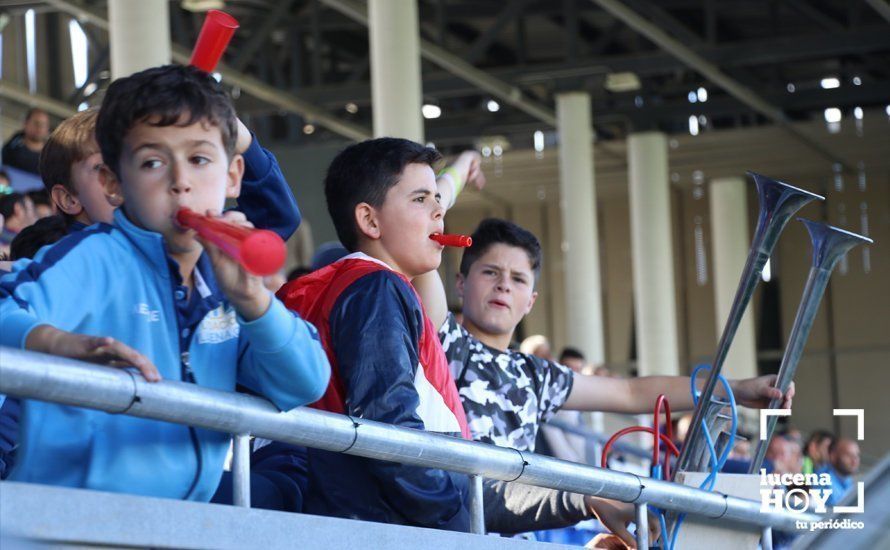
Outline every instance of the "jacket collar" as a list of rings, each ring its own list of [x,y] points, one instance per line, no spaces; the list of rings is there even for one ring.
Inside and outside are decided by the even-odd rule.
[[[122,232],[125,236],[143,255],[158,275],[177,285],[182,284],[178,263],[169,255],[166,244],[161,234],[138,227],[127,217],[122,208],[114,210],[114,226]],[[206,253],[202,253],[196,264],[194,276],[194,290],[203,299],[210,299],[213,307],[223,301],[224,297],[217,284],[209,257]]]
[[[136,248],[140,251],[150,264],[156,273],[166,279],[171,279],[170,259],[162,236],[158,233],[141,228],[129,220],[121,207],[114,210],[114,226],[119,229]]]

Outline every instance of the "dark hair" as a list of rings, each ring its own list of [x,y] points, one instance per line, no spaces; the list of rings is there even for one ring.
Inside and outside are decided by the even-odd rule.
[[[495,218],[488,218],[481,222],[472,235],[472,245],[464,251],[460,266],[460,274],[467,276],[473,263],[486,253],[491,246],[497,244],[504,244],[521,248],[527,253],[536,281],[539,276],[542,263],[542,253],[540,243],[532,233],[509,221]]]
[[[804,451],[813,443],[820,444],[827,439],[833,441],[837,438],[832,433],[825,430],[816,430],[811,433],[804,446]]]
[[[849,439],[841,437],[835,437],[833,436],[830,443],[829,448],[829,453],[834,453],[838,447],[841,442],[850,441]]]
[[[311,269],[304,266],[298,266],[291,270],[287,275],[287,281],[290,282],[310,273],[312,273]]]
[[[583,353],[577,349],[572,347],[565,347],[560,354],[558,362],[563,363],[567,359],[572,359],[585,360]]]
[[[328,170],[324,185],[328,209],[340,241],[347,250],[354,252],[358,245],[358,231],[355,221],[355,207],[363,202],[375,207],[381,207],[389,189],[398,183],[400,177],[407,165],[416,163],[434,166],[442,157],[436,150],[405,139],[395,138],[377,138],[352,145],[340,152],[333,160]]]
[[[237,135],[237,119],[230,97],[220,85],[210,74],[194,67],[178,65],[166,65],[145,70],[115,81],[109,87],[104,97],[96,123],[96,139],[106,165],[120,177],[119,165],[123,139],[137,123],[147,122],[154,126],[188,126],[200,121],[207,122],[220,129],[224,148],[228,157],[233,156]]]
[[[28,192],[27,195],[31,199],[35,206],[41,205],[50,207],[54,207],[53,203],[47,190],[43,189]]]
[[[43,246],[57,242],[67,234],[67,224],[64,218],[58,214],[40,219],[35,223],[23,229],[15,236],[10,245],[10,256],[13,261],[24,258],[32,258]]]
[[[15,192],[4,195],[0,195],[0,215],[1,215],[8,220],[14,213],[15,206],[25,201],[25,195]]]
[[[98,108],[92,108],[77,113],[71,117],[63,121],[50,135],[41,152],[39,163],[39,172],[47,190],[51,191],[56,184],[61,185],[71,192],[75,192],[71,178],[71,169],[74,163],[81,161],[99,151],[95,138],[95,130]]]

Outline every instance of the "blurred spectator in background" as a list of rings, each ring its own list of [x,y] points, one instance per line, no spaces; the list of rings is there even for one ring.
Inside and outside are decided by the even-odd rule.
[[[263,277],[263,283],[266,288],[270,291],[274,293],[282,286],[288,281],[283,268],[277,272],[271,275]]]
[[[729,455],[729,460],[750,461],[751,457],[751,444],[748,436],[738,437],[735,442],[732,450]],[[740,432],[737,436],[743,436]]]
[[[802,473],[807,474],[812,473],[828,464],[829,458],[829,449],[835,437],[830,432],[823,430],[815,430],[810,436],[806,443],[804,450],[805,454],[803,460]]]
[[[585,439],[579,435],[568,433],[557,427],[542,424],[536,448],[540,445],[547,450],[547,454],[563,460],[581,463],[587,463],[587,449]],[[572,369],[576,374],[580,374],[586,364],[586,359],[580,351],[574,348],[566,347],[561,353],[558,362]],[[584,428],[581,411],[573,410],[560,410],[551,419],[576,427]],[[542,335],[547,351],[549,352],[549,345]],[[526,339],[523,345],[531,339],[539,337],[533,336]],[[542,437],[544,446],[540,444]]]
[[[674,431],[675,442],[678,446],[683,444],[689,431],[693,417],[691,413],[684,414],[676,421],[676,425]]]
[[[24,258],[32,259],[43,246],[54,243],[63,238],[68,232],[67,225],[63,217],[55,215],[43,218],[19,232],[12,241],[10,248],[10,259],[14,261]]]
[[[36,220],[38,220],[57,214],[55,205],[50,198],[49,193],[45,190],[40,190],[38,191],[32,191],[27,194],[34,204],[34,208]]]
[[[38,108],[31,108],[25,118],[23,129],[12,136],[2,149],[2,163],[31,173],[38,174],[38,166],[40,153],[50,133],[50,123],[48,113]]]
[[[837,505],[853,487],[854,483],[853,476],[858,472],[860,465],[860,449],[857,442],[846,438],[838,438],[832,442],[829,448],[829,463],[818,469],[816,473],[826,473],[830,475],[832,483],[831,487],[832,492],[826,503],[831,506]]]
[[[609,377],[616,377],[616,375],[607,367],[603,365],[599,365],[595,366],[589,365],[585,369],[584,374],[589,374],[594,376]]]
[[[338,241],[329,241],[319,246],[316,250],[312,258],[309,272],[318,270],[340,259],[349,254],[349,251]]]
[[[29,196],[16,193],[12,193],[0,196],[0,215],[2,215],[5,221],[0,237],[0,252],[8,254],[10,245],[12,241],[19,232],[26,227],[33,224],[37,219],[35,214],[33,202]]]
[[[584,369],[586,365],[586,360],[583,354],[578,349],[571,347],[565,347],[562,351],[558,362],[572,369],[576,373],[581,373]]]
[[[550,344],[548,339],[542,335],[532,335],[523,340],[520,346],[520,352],[523,353],[533,355],[552,362],[554,358],[553,358]]]
[[[782,435],[776,435],[770,442],[766,452],[765,458],[773,464],[773,471],[780,474],[793,474],[801,472],[801,463],[798,452],[799,448],[794,441]]]

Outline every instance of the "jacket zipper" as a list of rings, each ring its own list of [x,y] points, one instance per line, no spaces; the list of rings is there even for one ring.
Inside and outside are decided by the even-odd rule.
[[[201,451],[200,444],[196,430],[193,426],[188,426],[189,434],[196,456],[197,462],[195,474],[191,484],[183,499],[187,499],[195,489],[199,481],[203,467],[203,459]],[[185,351],[181,351],[180,355],[181,365],[181,377],[183,381],[197,384],[193,371],[190,365],[190,355],[189,350],[190,337],[185,342]]]

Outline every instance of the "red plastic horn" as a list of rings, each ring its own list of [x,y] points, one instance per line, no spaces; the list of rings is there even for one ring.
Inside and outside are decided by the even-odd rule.
[[[464,235],[448,234],[432,234],[429,238],[445,246],[460,247],[470,247],[472,244],[472,238]]]
[[[215,10],[209,10],[205,19],[191,57],[189,64],[209,73],[214,70],[239,24],[235,18],[221,11]]]
[[[194,230],[203,238],[213,243],[252,274],[260,276],[272,275],[283,267],[286,257],[286,246],[280,236],[270,230],[259,230],[231,224],[218,219],[198,214],[186,208],[180,208],[176,214],[176,220],[180,225]]]

